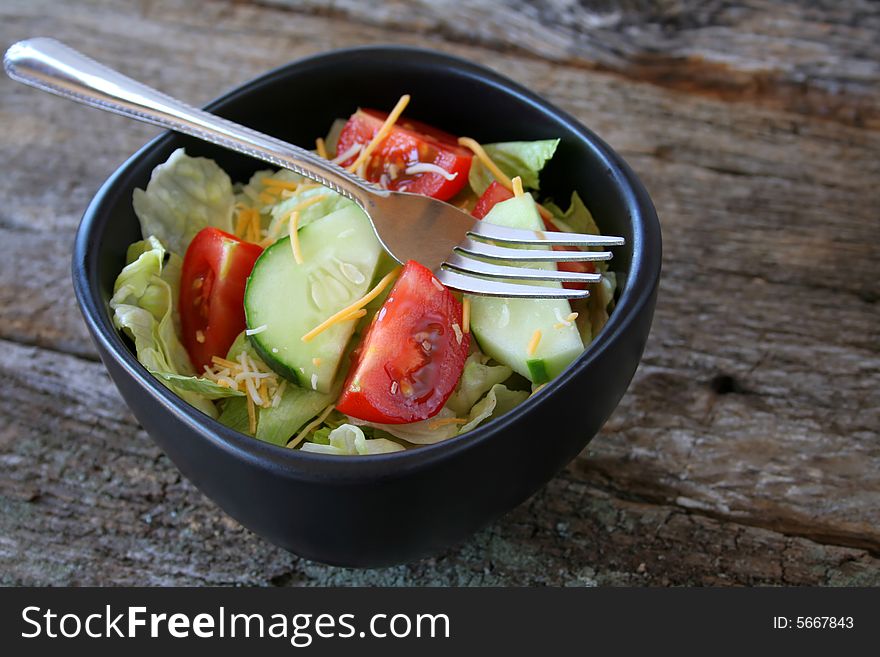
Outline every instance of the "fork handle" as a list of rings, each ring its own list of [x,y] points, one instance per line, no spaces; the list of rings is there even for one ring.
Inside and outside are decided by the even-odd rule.
[[[367,206],[371,195],[387,196],[387,191],[367,185],[360,179],[341,168],[301,148],[186,104],[97,62],[54,39],[39,37],[18,42],[10,47],[4,56],[4,67],[9,77],[26,84],[101,109],[192,136],[293,171],[340,193],[363,207]]]

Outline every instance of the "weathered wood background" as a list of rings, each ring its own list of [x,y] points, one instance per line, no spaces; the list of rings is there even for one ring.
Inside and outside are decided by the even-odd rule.
[[[664,275],[654,327],[643,364],[623,402],[591,447],[535,497],[461,546],[419,563],[368,572],[330,568],[289,555],[239,527],[183,479],[134,421],[99,364],[75,305],[68,273],[72,236],[84,207],[107,174],[156,131],[0,80],[0,413],[0,582],[7,584],[551,584],[880,584],[880,39],[880,6],[871,2],[666,2],[417,0],[376,3],[340,1],[187,3],[182,0],[58,3],[29,0],[4,0],[0,6],[0,46],[34,35],[53,35],[138,78],[199,105],[270,67],[329,48],[376,42],[418,43],[471,58],[507,74],[575,114],[620,150],[644,180],[661,214],[665,240]]]

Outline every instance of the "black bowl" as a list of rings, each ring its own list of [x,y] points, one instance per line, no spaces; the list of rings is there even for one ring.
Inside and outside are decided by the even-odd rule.
[[[475,64],[437,52],[401,47],[368,47],[334,51],[291,63],[239,88],[207,106],[214,113],[309,148],[335,118],[349,116],[357,106],[391,107],[403,92],[413,95],[408,114],[454,133],[467,134],[485,142],[561,137],[558,152],[542,177],[542,192],[566,204],[571,190],[580,192],[604,233],[625,236],[627,246],[618,248],[612,265],[623,288],[609,323],[581,357],[544,389],[511,412],[467,434],[435,445],[392,454],[345,458],[294,451],[266,444],[227,428],[181,401],[144,369],[111,323],[108,302],[128,245],[141,237],[131,201],[133,188],[146,186],[152,170],[181,145],[192,155],[212,157],[236,180],[244,180],[263,163],[187,137],[167,132],[138,151],[102,187],[89,206],[77,231],[72,276],[79,304],[105,366],[137,419],[187,477],[240,523],[274,543],[300,555],[329,564],[372,567],[409,561],[447,548],[529,497],[583,449],[615,408],[635,373],[650,329],[660,272],[661,240],[657,216],[648,195],[627,164],[600,139],[570,116],[512,81]]]

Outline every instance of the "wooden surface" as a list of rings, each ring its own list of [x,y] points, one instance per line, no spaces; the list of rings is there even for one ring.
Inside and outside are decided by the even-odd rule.
[[[354,571],[327,567],[284,553],[231,521],[181,476],[134,421],[97,360],[75,305],[68,274],[72,234],[89,199],[114,168],[157,131],[0,80],[0,406],[0,582],[7,584],[207,584],[308,585],[342,584],[588,585],[601,584],[880,584],[880,83],[880,10],[874,2],[799,3],[646,2],[396,1],[376,9],[352,0],[292,2],[161,1],[64,3],[7,0],[0,5],[0,45],[34,35],[53,35],[129,74],[199,105],[276,64],[330,48],[381,41],[425,45],[485,63],[561,105],[608,140],[633,166],[652,194],[663,224],[665,251],[663,278],[654,326],[643,363],[622,403],[590,448],[533,498],[462,545],[422,562],[382,570]]]

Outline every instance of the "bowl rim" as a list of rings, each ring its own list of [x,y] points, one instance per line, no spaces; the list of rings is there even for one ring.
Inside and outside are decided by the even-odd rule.
[[[607,324],[572,365],[513,410],[469,432],[432,444],[387,454],[366,455],[349,458],[293,450],[261,441],[223,425],[185,402],[157,380],[139,362],[115,328],[102,298],[98,276],[98,249],[91,249],[92,235],[108,222],[101,208],[113,206],[124,191],[122,183],[151,151],[166,146],[176,135],[167,130],[141,147],[110,175],[91,200],[76,231],[72,260],[72,274],[75,293],[84,319],[101,351],[107,354],[161,406],[216,447],[248,462],[302,480],[327,480],[356,481],[398,478],[475,448],[505,432],[524,415],[540,408],[555,392],[567,386],[607,350],[651,302],[659,281],[662,253],[659,219],[647,191],[630,167],[610,146],[573,116],[514,81],[489,68],[454,55],[435,50],[409,46],[380,44],[336,49],[293,60],[245,82],[203,106],[210,112],[238,99],[287,76],[293,71],[358,56],[386,57],[392,61],[406,54],[406,62],[441,63],[456,73],[505,92],[549,115],[579,136],[609,171],[609,184],[616,185],[629,212],[633,235],[631,264],[626,283]]]

